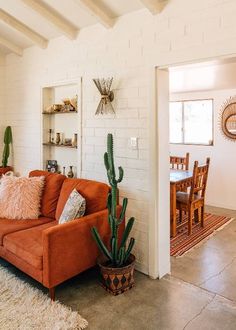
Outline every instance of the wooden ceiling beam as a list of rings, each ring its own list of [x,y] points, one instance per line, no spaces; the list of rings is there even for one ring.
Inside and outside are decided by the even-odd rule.
[[[44,49],[46,48],[48,44],[48,40],[43,37],[39,34],[18,20],[17,19],[6,12],[4,10],[0,9],[0,20],[7,24],[8,25],[12,28],[23,34],[25,36],[40,47]]]
[[[113,27],[114,23],[114,19],[111,18],[94,0],[81,0],[76,2],[83,6],[86,11],[87,11],[98,20],[101,24],[107,28],[109,28]]]
[[[22,56],[23,54],[23,49],[16,45],[10,41],[2,37],[0,37],[0,45],[3,46],[12,52],[19,56]]]
[[[48,21],[67,37],[72,40],[76,39],[78,33],[78,29],[66,19],[64,18],[53,9],[48,6],[40,0],[22,0],[25,4],[39,14]]]
[[[140,0],[145,7],[154,15],[155,15],[161,12],[167,3],[169,1],[165,0],[167,1],[153,0]]]

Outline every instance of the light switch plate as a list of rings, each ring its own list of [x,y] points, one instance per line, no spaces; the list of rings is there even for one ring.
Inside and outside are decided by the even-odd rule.
[[[137,137],[131,137],[130,140],[130,145],[131,149],[137,149],[138,147],[138,141]]]

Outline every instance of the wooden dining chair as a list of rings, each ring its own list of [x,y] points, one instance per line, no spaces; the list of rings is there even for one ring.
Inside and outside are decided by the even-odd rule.
[[[191,235],[192,231],[192,226],[193,216],[199,222],[201,222],[201,226],[204,227],[204,215],[205,195],[208,175],[210,160],[208,157],[205,165],[198,165],[198,161],[195,161],[194,165],[192,182],[190,192],[177,191],[176,196],[176,207],[179,211],[180,223],[182,222],[182,211],[187,212],[188,216],[188,235]]]
[[[174,156],[170,156],[170,167],[171,169],[182,170],[188,170],[189,168],[189,152],[188,154],[187,152],[185,157]]]

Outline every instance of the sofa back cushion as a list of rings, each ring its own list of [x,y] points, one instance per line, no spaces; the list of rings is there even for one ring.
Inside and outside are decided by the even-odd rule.
[[[65,176],[60,174],[47,172],[47,171],[38,170],[34,170],[29,173],[30,178],[31,177],[38,176],[44,176],[45,178],[45,184],[42,197],[41,206],[41,214],[42,216],[51,218],[55,219],[56,210],[59,197],[61,189],[63,183],[66,178]]]
[[[86,210],[85,215],[87,215],[105,209],[107,204],[107,196],[110,188],[107,184],[90,180],[82,179],[71,179],[67,178],[63,183],[56,211],[56,219],[59,220],[61,214],[68,199],[71,192],[75,189],[85,198],[86,202]]]

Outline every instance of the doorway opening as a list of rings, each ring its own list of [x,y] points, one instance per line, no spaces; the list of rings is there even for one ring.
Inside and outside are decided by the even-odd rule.
[[[154,207],[157,224],[150,226],[150,265],[155,260],[150,273],[151,277],[161,277],[172,270],[172,274],[180,276],[179,269],[183,269],[183,273],[188,274],[183,265],[177,262],[175,257],[170,257],[170,234],[171,230],[170,217],[170,175],[169,171],[170,155],[184,157],[186,153],[190,154],[189,170],[193,171],[194,160],[202,164],[206,162],[206,158],[210,157],[210,163],[205,200],[206,207],[205,212],[219,217],[218,218],[224,217],[228,220],[223,219],[221,227],[230,221],[236,214],[236,205],[234,201],[235,192],[232,182],[236,182],[236,174],[234,170],[236,155],[233,151],[235,146],[233,142],[226,139],[222,133],[219,120],[223,105],[231,97],[236,96],[236,57],[203,62],[156,69],[155,76],[155,102],[153,106],[156,110],[156,114],[151,118],[152,124],[155,120],[155,133],[152,137],[154,141],[151,151],[156,153],[151,155],[154,160],[155,168],[151,170],[151,175],[156,181],[151,192],[155,195]],[[202,257],[196,256],[196,260],[203,263],[210,248],[208,246],[200,251]],[[209,268],[214,269],[216,262],[205,269],[205,276],[209,272]],[[158,251],[154,259],[151,249],[157,247]],[[199,267],[199,276],[203,276],[203,271]],[[154,235],[156,239],[156,247],[153,243]],[[230,231],[232,225],[225,227]],[[157,269],[158,275],[153,275]],[[215,258],[219,258],[217,252]],[[209,241],[209,245],[214,244]]]

